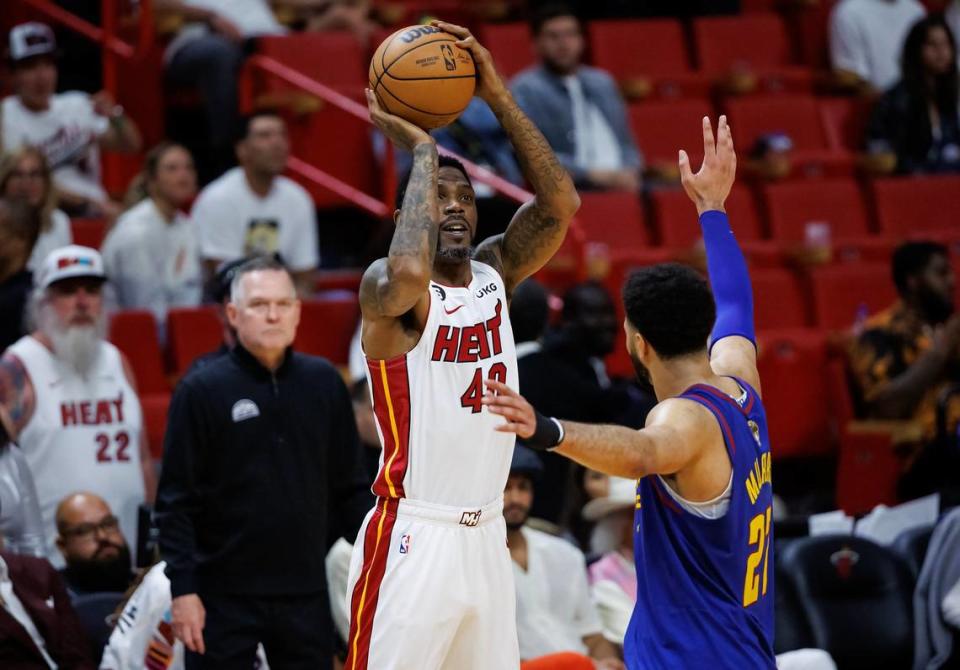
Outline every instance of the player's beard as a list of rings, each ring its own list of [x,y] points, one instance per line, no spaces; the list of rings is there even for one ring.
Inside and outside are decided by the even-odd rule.
[[[648,369],[639,359],[633,352],[629,352],[628,351],[638,384],[641,388],[649,391],[653,390],[652,380]]]
[[[435,262],[442,265],[458,265],[468,261],[473,256],[474,248],[472,245],[468,246],[454,246],[448,247],[442,246],[440,239],[438,238],[435,256]]]
[[[105,322],[102,317],[95,320],[94,324],[82,325],[62,325],[51,308],[43,307],[40,311],[40,329],[50,340],[56,357],[70,365],[81,375],[87,374],[97,361],[105,331]]]

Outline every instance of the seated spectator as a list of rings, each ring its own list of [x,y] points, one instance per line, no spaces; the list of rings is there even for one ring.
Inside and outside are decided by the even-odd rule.
[[[596,523],[591,540],[592,553],[602,556],[588,567],[588,571],[592,597],[596,604],[603,627],[603,635],[609,641],[622,646],[626,630],[633,612],[637,591],[637,580],[633,549],[633,524],[636,501],[636,487],[634,481],[617,477],[610,477],[608,495],[590,500],[583,508],[583,517]]]
[[[517,185],[524,185],[523,176],[517,163],[512,146],[502,127],[487,104],[479,98],[473,98],[467,108],[453,123],[438,129],[432,133],[438,144],[457,153],[467,159],[494,172],[503,178]],[[481,190],[477,197],[487,197]],[[478,188],[485,185],[477,184]]]
[[[192,210],[192,216],[200,233],[201,253],[208,270],[212,271],[220,262],[234,260],[246,255],[279,253],[287,266],[291,268],[300,293],[305,296],[312,292],[311,278],[319,262],[318,234],[315,208],[309,195],[303,188],[283,175],[289,154],[289,144],[285,122],[273,112],[257,112],[245,119],[236,150],[240,166],[232,169],[202,190]]]
[[[32,475],[19,447],[8,439],[13,424],[5,409],[0,405],[0,547],[12,553],[42,557],[45,551],[44,532],[35,486]]]
[[[940,394],[950,384],[960,382],[960,315],[954,313],[955,277],[949,262],[948,251],[944,246],[930,242],[907,242],[895,251],[892,263],[892,274],[900,299],[889,308],[867,320],[851,351],[851,362],[864,417],[874,419],[911,419],[921,423],[927,442],[932,443],[937,436],[937,405]],[[919,459],[902,485],[904,495],[908,497],[927,490],[949,470],[945,464],[927,461],[940,452],[928,449],[924,458]],[[954,436],[960,415],[960,398],[955,397],[947,411],[947,433]]]
[[[531,24],[540,64],[518,74],[510,85],[518,104],[542,132],[562,163],[580,187],[613,190],[637,191],[640,186],[641,157],[629,127],[625,104],[614,79],[606,72],[582,64],[585,41],[580,21],[569,9],[562,6],[547,6],[538,11]]]
[[[829,20],[831,64],[840,81],[844,83],[865,85],[879,92],[884,91],[895,84],[900,75],[899,59],[906,36],[913,24],[924,16],[926,11],[918,0],[841,0],[833,9]]]
[[[569,472],[568,478],[563,487],[564,493],[560,516],[561,528],[565,535],[571,538],[582,551],[590,552],[590,542],[594,526],[593,522],[586,520],[583,515],[583,508],[591,500],[609,495],[609,487],[610,477],[605,474],[574,463]]]
[[[56,93],[58,72],[55,56],[57,51],[53,33],[47,25],[39,23],[25,23],[14,27],[9,34],[9,56],[14,94],[3,99],[0,109],[0,148],[11,152],[25,145],[37,146],[44,154],[52,170],[61,205],[73,214],[113,217],[120,212],[118,206],[109,199],[101,183],[99,149],[130,153],[140,150],[141,140],[138,129],[107,91],[92,96],[76,91]]]
[[[879,99],[872,113],[867,132],[868,148],[894,153],[897,158],[897,171],[903,173],[960,172],[960,76],[958,72],[956,39],[941,15],[930,15],[914,25],[907,36],[902,57],[902,76],[899,82]]]
[[[378,23],[370,17],[373,9],[371,0],[317,0],[313,2],[301,2],[296,4],[308,5],[300,11],[305,20],[305,28],[310,31],[345,31],[351,33],[362,45],[369,45],[371,38],[379,27]]]
[[[143,171],[131,189],[131,199],[137,203],[121,215],[105,239],[101,249],[106,273],[114,290],[117,304],[121,309],[147,309],[153,313],[162,331],[169,308],[200,305],[202,294],[202,274],[198,236],[193,224],[183,212],[196,194],[196,175],[191,154],[180,145],[163,143],[151,150],[145,159]]]
[[[94,662],[88,655],[87,640],[61,580],[55,569],[44,559],[0,551],[0,641],[0,667],[21,670],[94,670]]]
[[[517,600],[517,626],[521,660],[567,651],[571,651],[586,655],[595,660],[595,667],[608,670],[620,670],[625,668],[615,647],[603,638],[596,610],[590,600],[584,555],[570,543],[543,532],[525,526],[532,506],[534,481],[542,472],[542,465],[537,454],[530,449],[518,444],[515,448],[509,476],[504,493],[504,517],[507,527],[507,542],[513,561]]]
[[[39,235],[27,265],[28,270],[36,270],[51,251],[73,243],[69,217],[61,210],[57,208],[57,195],[53,186],[52,177],[45,155],[35,147],[25,146],[18,150],[4,155],[0,160],[0,197],[22,200],[39,212],[40,220]]]
[[[132,565],[130,548],[119,527],[119,521],[103,498],[93,493],[82,492],[69,495],[61,501],[56,510],[57,546],[65,561],[65,567],[62,571],[66,584],[73,596],[102,592],[126,592],[135,577]]]
[[[124,535],[136,538],[138,505],[153,498],[155,478],[130,365],[115,346],[102,339],[106,324],[100,292],[105,279],[101,257],[94,249],[71,245],[51,253],[35,276],[30,310],[36,329],[13,344],[0,359],[0,402],[13,418],[12,435],[22,449],[36,483],[45,530],[48,557],[56,566],[64,563],[55,546],[55,508],[66,495],[77,490],[91,490],[102,496],[117,515]]]
[[[25,324],[25,316],[27,301],[33,285],[33,277],[27,265],[38,236],[40,223],[35,211],[24,203],[0,197],[0,313],[3,317],[0,321],[0,349],[4,350],[26,333]]]

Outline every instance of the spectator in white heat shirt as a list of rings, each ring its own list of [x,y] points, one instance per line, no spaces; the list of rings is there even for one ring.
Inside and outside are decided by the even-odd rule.
[[[163,327],[167,312],[172,307],[200,305],[202,294],[202,275],[198,236],[194,225],[183,212],[196,194],[196,174],[191,154],[179,144],[162,143],[150,151],[145,160],[143,171],[131,189],[130,200],[138,202],[121,215],[105,240],[101,251],[107,275],[114,291],[117,306],[127,309],[149,309]]]
[[[52,170],[62,206],[73,214],[113,217],[119,212],[117,205],[110,201],[101,183],[99,149],[130,153],[138,151],[142,140],[136,126],[107,92],[103,91],[92,96],[78,91],[56,93],[58,74],[56,59],[57,48],[51,29],[44,24],[34,22],[17,25],[10,31],[8,59],[11,68],[14,94],[3,99],[0,109],[0,148],[9,151],[25,145],[35,145],[43,151]]]
[[[299,294],[305,297],[312,292],[311,280],[319,261],[318,234],[315,208],[309,195],[301,186],[283,176],[290,150],[286,127],[282,118],[272,112],[261,111],[244,118],[236,150],[239,165],[208,185],[199,195],[192,211],[200,236],[202,256],[208,273],[212,273],[220,263],[249,255],[278,253],[294,276]]]
[[[896,83],[900,77],[900,57],[906,36],[913,24],[927,14],[924,6],[917,0],[842,0],[834,8],[830,17],[830,51],[832,67],[842,79],[858,79],[881,93]]]

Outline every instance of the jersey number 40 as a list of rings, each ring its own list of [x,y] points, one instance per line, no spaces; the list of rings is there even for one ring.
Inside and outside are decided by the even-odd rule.
[[[483,373],[483,369],[479,366],[475,371],[469,386],[460,398],[462,407],[471,409],[471,413],[480,413],[482,409],[482,399],[484,394]],[[507,380],[507,367],[501,362],[496,362],[491,367],[487,376],[488,379],[493,379],[505,384]]]

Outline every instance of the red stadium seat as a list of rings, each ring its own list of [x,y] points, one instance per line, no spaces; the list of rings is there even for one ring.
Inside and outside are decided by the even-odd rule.
[[[700,70],[712,76],[722,76],[738,70],[745,70],[754,73],[760,77],[763,89],[773,92],[788,90],[808,91],[812,85],[812,74],[809,69],[791,64],[791,48],[783,20],[777,14],[757,12],[733,17],[709,17],[695,19],[693,25],[694,40]]]
[[[700,229],[694,207],[682,189],[656,190],[650,193],[654,223],[660,243],[666,246],[686,248],[696,243],[700,238]],[[735,184],[725,204],[733,228],[739,240],[759,240],[762,236],[762,226],[753,195],[747,187]]]
[[[326,31],[292,33],[281,36],[264,36],[257,39],[258,53],[271,57],[309,77],[329,86],[347,90],[353,93],[365,86],[367,81],[367,58],[362,44],[349,32]],[[288,89],[288,84],[277,81],[275,86]]]
[[[107,223],[104,219],[86,218],[75,218],[70,221],[71,232],[73,243],[79,245],[99,249],[107,233]]]
[[[532,39],[528,24],[523,22],[501,24],[484,24],[480,34],[483,45],[490,51],[494,58],[499,72],[505,77],[510,78],[519,72],[533,65],[536,61]]]
[[[703,149],[702,120],[704,116],[714,117],[712,106],[706,100],[692,99],[690,100],[656,101],[631,104],[629,108],[629,118],[632,130],[637,143],[645,157],[647,164],[653,166],[664,164],[675,167],[678,160],[678,149],[686,150],[693,165],[699,166],[703,157]]]
[[[169,310],[167,318],[167,342],[169,358],[175,375],[179,376],[185,373],[195,359],[204,354],[217,350],[223,342],[223,329],[214,307],[208,305],[194,308],[176,308]]]
[[[144,427],[146,431],[149,448],[153,458],[158,460],[162,459],[164,438],[171,393],[154,393],[139,396],[143,413]]]
[[[815,323],[821,328],[836,330],[845,330],[854,326],[865,317],[887,308],[896,298],[896,292],[893,285],[888,265],[877,263],[851,263],[819,267],[812,270],[809,277],[813,302]]]
[[[827,179],[825,180],[784,182],[769,185],[764,188],[764,196],[773,239],[784,242],[799,243],[804,241],[807,225],[815,222],[828,224],[832,239],[840,239],[862,237],[868,234],[868,217],[859,186],[853,179]]]
[[[115,313],[110,317],[108,338],[127,358],[133,370],[137,386],[138,394],[168,393],[170,389],[163,370],[163,360],[158,338],[157,324],[152,313],[145,310],[129,310]]]
[[[870,103],[861,98],[841,97],[837,98],[818,98],[818,103],[821,121],[829,148],[836,150],[859,151],[863,148],[867,122],[870,110]]]
[[[750,276],[753,287],[754,303],[754,319],[757,329],[768,330],[802,328],[810,326],[809,309],[801,281],[793,272],[781,268],[751,269]]]
[[[359,307],[356,295],[335,298],[306,300],[302,302],[301,318],[294,345],[295,349],[304,353],[325,357],[336,365],[345,365],[348,360],[350,344],[359,320]]]
[[[316,273],[315,284],[315,292],[319,293],[326,291],[344,290],[358,293],[363,273],[359,270],[347,269],[338,269],[334,270],[321,270]]]
[[[650,243],[645,224],[645,219],[639,196],[630,192],[587,192],[581,194],[581,207],[576,216],[587,237],[587,241],[605,243],[612,249],[636,249],[645,247]]]
[[[673,19],[653,20],[604,20],[591,22],[588,27],[592,62],[598,67],[608,71],[617,79],[629,97],[646,97],[650,95],[662,98],[701,96],[709,95],[710,81],[692,69],[681,24]]]
[[[960,176],[927,176],[921,177],[880,179],[873,182],[873,193],[876,204],[881,232],[897,237],[920,236],[927,231],[956,231],[958,227],[958,218],[960,211]]]
[[[787,12],[788,24],[792,29],[795,41],[799,48],[800,59],[803,64],[818,69],[826,69],[830,67],[828,42],[829,26],[829,18],[833,8],[839,0],[821,0],[814,3],[797,3]]]
[[[825,455],[835,448],[835,440],[831,433],[830,410],[824,387],[824,373],[827,357],[825,337],[817,331],[803,330],[762,332],[758,334],[759,344],[758,368],[762,385],[763,399],[767,413],[771,450],[775,459]]]

